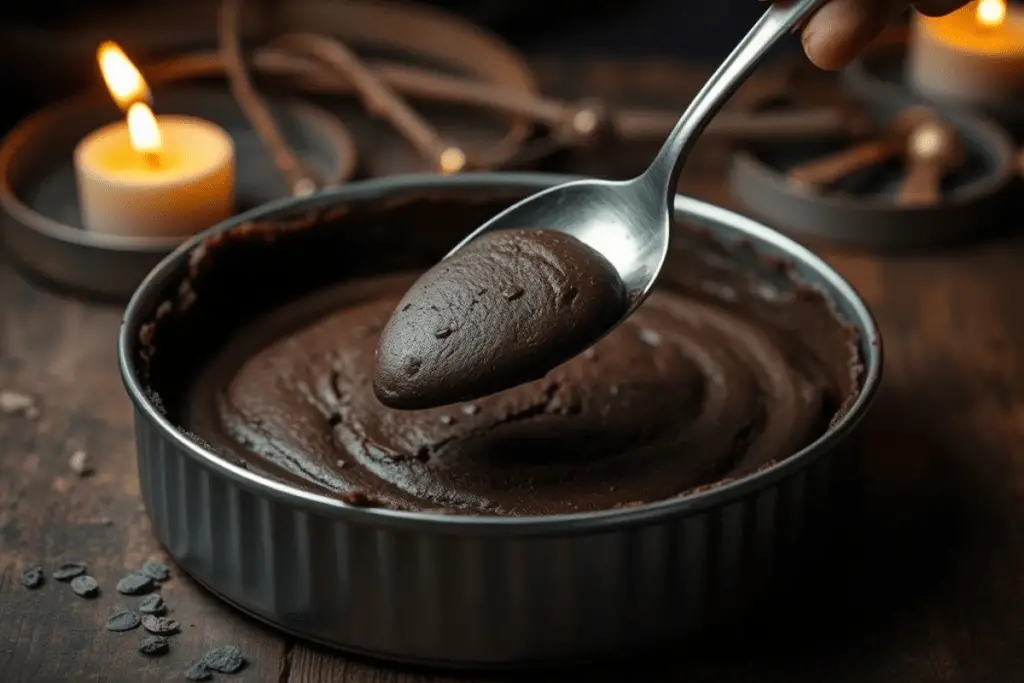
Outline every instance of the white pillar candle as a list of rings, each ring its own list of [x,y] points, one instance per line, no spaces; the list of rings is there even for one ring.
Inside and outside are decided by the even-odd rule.
[[[235,153],[232,139],[223,129],[208,121],[189,116],[154,116],[148,105],[149,91],[142,76],[116,44],[103,43],[97,53],[102,74],[113,99],[126,113],[126,120],[114,123],[93,132],[80,141],[73,154],[83,227],[91,231],[126,236],[189,236],[234,214]]]
[[[188,236],[226,219],[234,213],[235,158],[233,140],[223,129],[205,120],[183,116],[163,116],[152,119],[159,130],[160,144],[154,149],[146,150],[133,143],[130,127],[126,121],[117,122],[95,131],[81,141],[75,151],[74,160],[83,226],[91,231],[128,236]]]
[[[912,87],[929,98],[979,105],[1004,105],[1019,102],[1024,109],[1024,8],[1006,4],[1005,0],[977,0],[946,16],[933,18],[917,15],[913,20],[907,61],[908,79]]]

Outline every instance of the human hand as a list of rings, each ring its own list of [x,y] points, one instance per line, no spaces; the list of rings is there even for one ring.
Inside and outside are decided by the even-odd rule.
[[[830,0],[815,13],[802,30],[802,40],[805,52],[811,61],[821,68],[831,70],[844,67],[883,30],[889,21],[909,6],[928,16],[940,16],[951,12],[966,4],[968,0],[921,0],[914,2],[907,0]]]

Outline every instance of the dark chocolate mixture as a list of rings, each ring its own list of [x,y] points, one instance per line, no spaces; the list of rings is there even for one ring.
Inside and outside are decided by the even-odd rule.
[[[178,413],[181,424],[223,455],[272,476],[361,505],[505,515],[549,514],[613,508],[674,497],[747,474],[787,457],[820,436],[856,393],[860,366],[854,331],[836,320],[827,301],[814,291],[751,277],[726,251],[693,246],[672,252],[660,286],[633,316],[589,349],[536,380],[484,398],[421,411],[394,410],[381,405],[374,393],[374,355],[380,334],[400,299],[421,273],[413,272],[361,277],[323,289],[258,317],[236,332],[195,377]]]
[[[402,298],[379,338],[374,390],[381,403],[395,409],[424,409],[475,399],[537,379],[584,349],[621,318],[627,304],[626,292],[615,270],[603,256],[569,234],[535,229],[498,231],[481,236],[425,273]]]
[[[182,280],[169,282],[152,320],[140,328],[138,362],[149,395],[176,425],[225,459],[286,483],[358,505],[490,515],[531,515],[609,509],[675,497],[717,486],[785,459],[821,436],[852,404],[859,392],[862,368],[857,330],[838,318],[829,299],[793,278],[785,261],[759,255],[742,243],[725,244],[698,228],[678,225],[657,288],[637,312],[591,347],[533,381],[484,397],[419,411],[396,410],[382,405],[374,392],[375,354],[382,331],[408,289],[470,229],[522,196],[521,192],[452,188],[351,204],[288,221],[249,223],[207,240],[192,256]]]

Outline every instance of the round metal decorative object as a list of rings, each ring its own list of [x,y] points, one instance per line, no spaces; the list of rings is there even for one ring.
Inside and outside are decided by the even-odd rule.
[[[798,143],[747,145],[736,150],[731,163],[730,188],[752,215],[793,236],[872,250],[909,250],[953,244],[997,226],[1008,197],[1005,191],[1016,179],[1015,147],[1006,131],[983,116],[962,111],[934,109],[935,117],[954,131],[963,149],[963,159],[942,181],[939,201],[909,206],[899,200],[900,188],[907,175],[906,155],[902,149],[888,158],[853,172],[824,188],[793,182],[788,176],[796,167],[857,145],[846,138]],[[868,101],[880,137],[885,135],[886,123],[918,102],[903,97]],[[763,107],[778,106],[778,102],[764,102]]]
[[[27,273],[58,289],[101,299],[126,300],[152,267],[182,242],[181,238],[128,237],[95,233],[82,229],[72,155],[78,141],[96,128],[124,117],[109,99],[97,96],[56,103],[26,119],[7,135],[0,146],[0,209],[3,215],[2,236],[8,253]],[[158,89],[154,96],[154,110],[158,114],[185,114],[207,119],[225,128],[234,141],[236,157],[236,205],[240,211],[293,194],[276,170],[256,132],[249,125],[231,95],[224,89]],[[304,161],[333,183],[349,179],[356,170],[356,149],[347,131],[331,115],[309,104],[272,99],[271,106],[283,132]]]

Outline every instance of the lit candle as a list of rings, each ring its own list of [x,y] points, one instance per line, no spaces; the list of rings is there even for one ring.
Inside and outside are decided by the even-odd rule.
[[[913,23],[908,63],[909,79],[912,86],[927,97],[980,105],[1003,105],[1024,99],[1024,8],[1006,5],[1006,0],[978,0],[949,15],[933,18],[918,15]]]
[[[105,42],[98,50],[99,65],[111,96],[126,115],[125,119],[94,131],[76,146],[74,158],[83,226],[91,231],[127,236],[189,236],[234,214],[235,153],[232,139],[222,128],[199,118],[184,116],[155,116],[149,106],[149,90],[142,76],[117,45]]]

